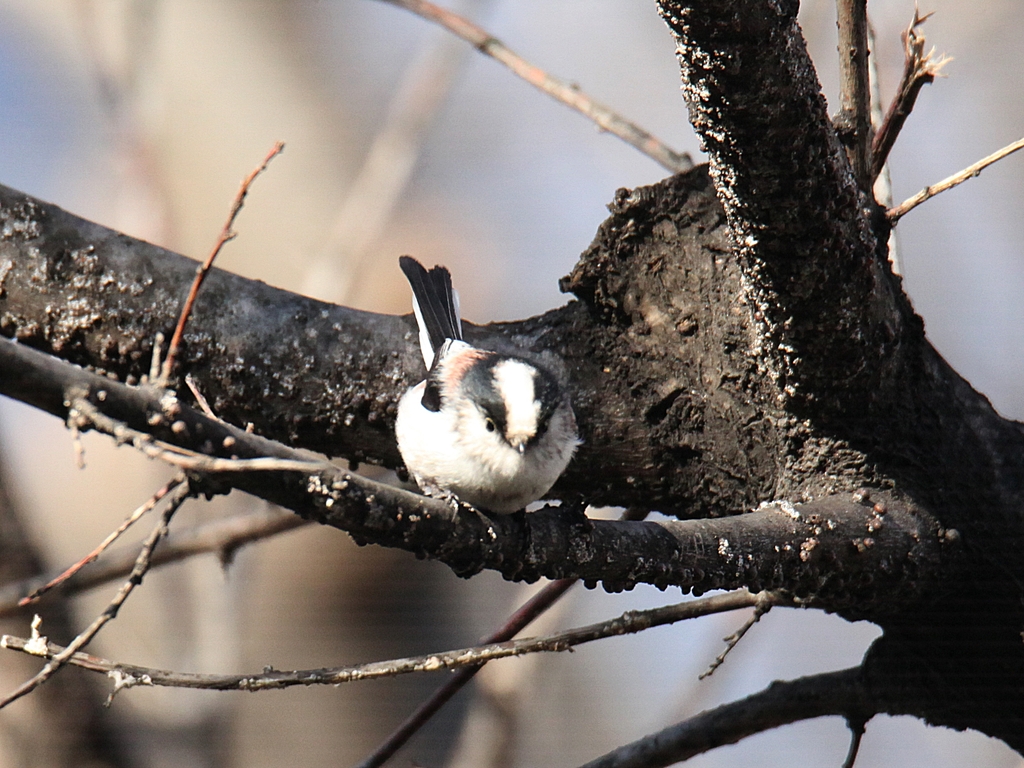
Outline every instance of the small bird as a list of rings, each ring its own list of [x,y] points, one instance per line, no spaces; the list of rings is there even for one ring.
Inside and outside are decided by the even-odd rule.
[[[457,292],[453,291],[450,272],[440,265],[428,271],[415,259],[405,255],[398,261],[413,290],[413,308],[418,323],[420,344],[428,377],[405,393],[399,403],[395,428],[399,450],[412,477],[427,495],[457,500],[493,513],[513,513],[545,495],[565,469],[580,442],[574,416],[566,393],[551,372],[524,358],[475,348],[463,340]]]

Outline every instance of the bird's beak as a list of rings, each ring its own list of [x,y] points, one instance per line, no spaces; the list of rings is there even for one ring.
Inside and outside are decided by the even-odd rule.
[[[510,446],[514,448],[520,455],[524,454],[530,439],[521,433],[514,433],[505,437]]]

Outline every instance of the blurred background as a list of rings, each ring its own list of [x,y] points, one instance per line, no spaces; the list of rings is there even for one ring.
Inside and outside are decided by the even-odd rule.
[[[375,0],[205,0],[0,0],[0,181],[111,227],[200,259],[210,251],[240,181],[280,138],[288,148],[256,182],[218,266],[293,291],[370,310],[405,314],[410,297],[395,260],[404,253],[450,266],[461,291],[463,315],[476,323],[530,316],[565,302],[556,285],[590,241],[617,187],[654,183],[666,171],[419,17]],[[244,549],[226,570],[213,554],[155,572],[89,650],[110,659],[184,671],[231,672],[333,666],[471,645],[525,598],[525,589],[488,573],[464,582],[436,564],[376,548],[359,549],[337,530],[313,526]],[[571,766],[714,705],[757,691],[771,681],[855,665],[878,630],[818,613],[776,609],[757,625],[712,678],[696,680],[745,616],[725,615],[583,647],[574,653],[493,664],[477,686],[489,703],[464,692],[392,762],[397,766]],[[250,695],[137,688],[122,693],[104,710],[108,681],[69,669],[41,691],[0,712],[0,766],[345,766],[357,762],[441,680],[440,675]],[[898,226],[898,247],[907,289],[936,346],[1005,416],[1024,418],[1024,157],[1015,156],[912,212]],[[673,43],[649,0],[468,0],[448,6],[471,17],[521,55],[638,122],[675,148],[700,156],[680,95]],[[69,564],[83,555],[169,477],[166,469],[86,434],[84,471],[76,468],[71,438],[59,421],[0,399],[0,442],[3,464],[0,577]],[[989,0],[966,7],[952,0],[929,0],[920,10],[937,12],[922,30],[939,51],[954,56],[944,78],[925,88],[890,160],[896,202],[1024,135],[1024,59],[1019,55],[1024,5],[1016,0]],[[869,723],[857,766],[1022,766],[1021,757],[980,734],[929,728],[912,719],[877,717]],[[841,765],[849,740],[843,721],[829,717],[774,731],[690,761],[698,766]],[[552,628],[579,625],[680,598],[645,587],[619,596],[577,588],[545,623]],[[887,104],[903,66],[900,34],[914,14],[911,0],[877,0],[871,5],[880,85]],[[834,1],[804,0],[800,18],[830,106],[838,104]],[[65,643],[107,603],[116,587],[110,586],[42,612],[44,634]],[[236,494],[209,504],[191,503],[175,521],[176,532],[261,507],[262,502]],[[7,692],[38,668],[38,663],[0,653],[0,683]],[[3,622],[0,631],[26,635],[28,618]]]

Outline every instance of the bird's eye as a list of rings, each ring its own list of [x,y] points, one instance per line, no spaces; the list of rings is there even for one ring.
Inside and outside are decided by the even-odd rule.
[[[496,424],[492,418],[486,418],[486,428],[488,432],[494,432],[496,429]]]

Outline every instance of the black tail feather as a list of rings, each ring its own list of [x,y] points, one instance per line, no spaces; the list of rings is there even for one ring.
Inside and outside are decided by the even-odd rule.
[[[401,269],[410,283],[419,312],[433,351],[437,351],[446,339],[462,340],[461,324],[457,299],[454,293],[449,271],[444,266],[436,266],[428,271],[415,259],[409,256],[401,256],[399,260]]]

